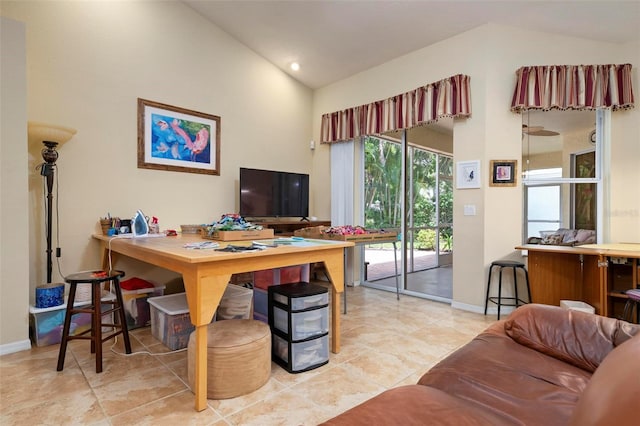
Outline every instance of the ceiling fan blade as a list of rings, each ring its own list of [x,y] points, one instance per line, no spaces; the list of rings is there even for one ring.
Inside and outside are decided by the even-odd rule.
[[[541,129],[542,130],[534,131],[526,131],[524,132],[532,136],[555,136],[559,135],[559,133],[554,131]]]
[[[535,132],[540,131],[544,129],[542,126],[528,126],[524,124],[522,126],[522,131],[525,133],[530,134],[533,132]]]

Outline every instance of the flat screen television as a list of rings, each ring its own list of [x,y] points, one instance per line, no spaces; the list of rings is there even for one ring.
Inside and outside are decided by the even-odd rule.
[[[246,168],[240,168],[240,194],[239,199],[240,215],[244,217],[299,217],[305,220],[309,213],[309,175],[294,173]]]

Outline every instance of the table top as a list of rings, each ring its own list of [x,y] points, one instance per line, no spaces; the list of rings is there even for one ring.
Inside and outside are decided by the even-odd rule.
[[[267,244],[273,241],[287,242],[276,247],[269,247],[263,250],[255,250],[240,252],[225,252],[212,249],[187,249],[184,244],[202,242],[215,242],[211,240],[206,240],[196,234],[180,234],[176,236],[162,237],[147,237],[127,238],[111,237],[100,234],[94,234],[93,238],[103,241],[113,250],[123,252],[127,251],[146,252],[150,254],[161,255],[186,263],[200,263],[220,261],[245,257],[259,257],[293,253],[310,252],[355,246],[352,242],[328,240],[305,239],[301,240],[280,239],[258,240]],[[214,241],[219,244],[219,248],[223,248],[229,245],[240,246],[251,246],[253,241]]]
[[[536,244],[527,244],[515,247],[520,250],[574,254],[599,255],[621,257],[629,257],[640,258],[640,243],[609,243],[607,244],[589,244],[577,246],[544,245]]]

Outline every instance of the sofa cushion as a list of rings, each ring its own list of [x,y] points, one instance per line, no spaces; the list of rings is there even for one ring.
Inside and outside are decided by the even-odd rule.
[[[508,317],[504,326],[506,334],[520,344],[593,373],[607,354],[617,346],[627,340],[639,331],[640,327],[615,319],[567,309],[561,309],[555,306],[535,304],[528,304],[517,309]],[[544,317],[544,321],[539,320]]]
[[[591,377],[591,373],[518,343],[504,333],[505,320],[496,322],[484,332],[437,364],[419,380],[419,384],[436,388],[466,401],[474,406],[490,410],[497,416],[525,424],[566,425],[568,422],[580,395]]]
[[[322,425],[360,425],[364,426],[429,425],[489,425],[512,424],[509,419],[497,416],[485,409],[471,406],[461,399],[448,395],[440,390],[424,386],[410,385],[390,389],[326,422]]]
[[[640,333],[612,351],[604,360],[593,376],[589,384],[583,393],[577,405],[571,420],[571,425],[578,426],[613,425],[617,426],[639,424],[640,418],[638,411],[638,406],[640,402]]]

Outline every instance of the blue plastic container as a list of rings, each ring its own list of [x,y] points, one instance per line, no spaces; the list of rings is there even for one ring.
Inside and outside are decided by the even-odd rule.
[[[65,287],[64,283],[51,283],[43,285],[36,287],[36,295],[35,300],[36,308],[47,308],[62,305],[64,302],[64,293]]]

